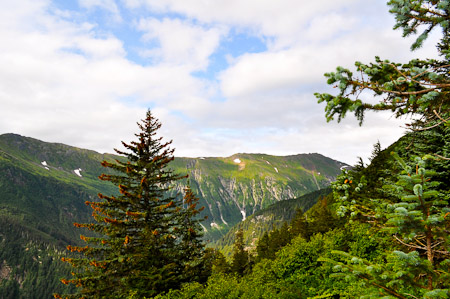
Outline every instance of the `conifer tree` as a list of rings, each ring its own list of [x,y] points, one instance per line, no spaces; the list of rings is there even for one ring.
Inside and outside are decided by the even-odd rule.
[[[307,212],[308,218],[308,225],[309,229],[308,234],[313,235],[319,233],[324,233],[335,228],[339,226],[340,222],[334,215],[331,209],[330,196],[324,196],[326,197],[319,198],[317,203]]]
[[[299,235],[305,239],[309,238],[310,233],[309,235],[308,223],[305,216],[303,212],[300,208],[298,208],[294,217],[290,225],[290,230],[292,238],[299,236]]]
[[[249,255],[245,247],[243,235],[243,231],[244,230],[240,229],[236,232],[236,235],[233,252],[231,268],[233,272],[241,276],[249,269]]]
[[[100,201],[85,202],[93,208],[94,223],[81,224],[75,223],[76,227],[87,228],[95,233],[95,237],[80,236],[88,244],[84,247],[78,246],[67,246],[70,251],[80,252],[80,258],[63,258],[75,268],[72,279],[61,281],[66,284],[72,283],[79,287],[80,292],[68,297],[99,298],[126,298],[131,294],[140,298],[153,296],[171,289],[179,288],[181,283],[195,278],[200,259],[203,252],[203,245],[200,239],[199,221],[195,217],[198,212],[197,205],[198,200],[188,187],[184,199],[171,190],[173,183],[186,177],[174,173],[169,167],[169,163],[174,159],[173,154],[174,150],[169,147],[171,142],[162,142],[162,138],[156,136],[162,124],[148,111],[144,120],[138,124],[140,131],[136,136],[137,140],[128,144],[123,142],[126,151],[115,150],[127,159],[117,159],[114,163],[104,161],[101,165],[112,170],[112,174],[102,174],[99,179],[113,183],[119,188],[119,196],[99,194]]]
[[[344,276],[349,282],[353,277],[363,280],[359,282],[373,287],[371,293],[369,287],[366,294],[371,298],[375,298],[380,294],[384,294],[397,298],[420,298],[447,298],[450,294],[450,253],[447,248],[450,244],[449,229],[450,220],[448,218],[450,211],[449,203],[444,194],[436,190],[438,184],[432,179],[436,172],[426,169],[426,162],[420,158],[416,158],[416,163],[413,168],[396,155],[396,159],[404,170],[395,184],[384,186],[389,190],[393,197],[397,197],[398,201],[389,201],[385,199],[375,200],[373,207],[376,212],[375,217],[382,226],[384,231],[388,232],[399,245],[399,250],[394,251],[386,256],[386,262],[382,264],[373,264],[368,261],[341,251],[334,251],[335,254],[341,257],[341,261],[324,258],[320,260],[336,264],[335,270],[341,273],[334,276]],[[341,188],[340,204],[344,204],[354,213],[352,196],[345,195],[345,190]]]
[[[270,244],[269,233],[267,232],[265,232],[261,238],[258,241],[256,248],[257,255],[257,259],[258,261],[262,259],[271,259],[273,258],[270,251]]]
[[[362,125],[365,111],[391,110],[397,118],[408,115],[414,117],[410,127],[414,134],[431,137],[434,142],[423,142],[427,137],[399,150],[406,161],[396,156],[404,172],[391,175],[392,183],[380,177],[378,181],[384,184],[384,193],[367,187],[378,185],[362,176],[356,181],[351,173],[344,172],[334,185],[335,193],[339,205],[338,214],[350,216],[354,220],[363,215],[362,219],[369,220],[391,233],[400,250],[388,253],[384,264],[372,264],[368,261],[344,252],[334,252],[342,257],[341,262],[328,259],[321,259],[336,264],[336,270],[349,281],[353,278],[358,278],[360,283],[372,287],[373,293],[368,290],[367,297],[376,298],[384,295],[388,298],[446,298],[450,297],[449,208],[449,183],[442,179],[448,177],[450,159],[445,134],[434,134],[438,131],[448,132],[450,125],[450,100],[448,96],[450,89],[450,48],[449,44],[450,24],[450,2],[430,0],[389,0],[388,4],[396,19],[395,29],[403,29],[403,36],[414,35],[421,31],[411,48],[418,49],[433,29],[442,29],[442,38],[437,47],[442,59],[414,59],[404,64],[391,62],[376,57],[374,63],[365,64],[360,62],[354,63],[360,76],[356,76],[348,69],[339,66],[335,72],[327,73],[328,83],[338,88],[340,92],[336,95],[315,93],[320,102],[326,102],[325,112],[328,122],[337,116],[339,121],[349,112],[353,112]],[[371,92],[381,100],[376,104],[364,102],[361,95]],[[381,166],[371,168],[378,170],[371,175],[380,174]]]

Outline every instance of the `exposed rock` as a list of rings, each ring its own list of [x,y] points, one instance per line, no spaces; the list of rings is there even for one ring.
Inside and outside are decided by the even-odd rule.
[[[5,280],[3,279],[8,279],[11,273],[12,269],[7,263],[5,259],[0,266],[0,281]]]

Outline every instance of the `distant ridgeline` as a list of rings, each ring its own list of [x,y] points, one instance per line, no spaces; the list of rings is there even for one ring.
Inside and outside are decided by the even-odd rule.
[[[62,144],[48,143],[34,139],[13,134],[0,135],[0,241],[0,293],[7,298],[48,298],[63,287],[59,281],[67,270],[59,261],[60,254],[68,244],[78,244],[81,231],[73,227],[72,222],[90,222],[92,209],[85,205],[85,201],[95,199],[98,193],[109,194],[117,194],[114,186],[99,180],[98,176],[107,170],[99,164],[104,160],[124,159],[122,157],[110,154],[103,154]],[[276,202],[298,197],[323,188],[329,185],[346,165],[318,154],[306,154],[282,157],[259,154],[237,154],[227,158],[176,158],[170,166],[180,174],[189,174],[189,183],[205,208],[202,216],[209,216],[203,223],[206,241],[213,242],[226,235],[229,229],[241,221]],[[177,191],[183,191],[187,181],[173,187]]]
[[[303,154],[291,156],[273,156],[262,154],[236,154],[227,158],[176,158],[172,165],[175,170],[181,173],[188,173],[190,184],[195,194],[201,199],[200,204],[205,206],[205,214],[209,218],[203,222],[207,240],[214,241],[224,235],[233,226],[258,211],[278,201],[299,197],[308,193],[327,187],[341,171],[340,169],[346,165],[318,154]],[[180,191],[182,186],[177,187]]]

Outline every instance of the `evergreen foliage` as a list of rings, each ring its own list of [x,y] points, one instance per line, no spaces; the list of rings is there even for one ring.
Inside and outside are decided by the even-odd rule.
[[[399,244],[399,248],[386,256],[386,262],[379,264],[374,264],[357,256],[340,251],[333,252],[339,256],[341,261],[325,258],[321,260],[336,264],[335,270],[348,280],[353,276],[364,280],[367,284],[373,286],[371,294],[368,290],[366,294],[376,296],[380,293],[380,288],[385,294],[399,298],[406,298],[410,295],[428,298],[445,298],[449,293],[449,259],[450,255],[447,249],[450,241],[448,232],[449,220],[445,217],[450,210],[448,201],[444,194],[434,190],[437,185],[432,179],[434,172],[425,169],[425,160],[417,158],[415,167],[411,167],[396,155],[397,160],[404,170],[398,177],[398,181],[394,184],[384,186],[395,200],[382,202],[377,200],[372,200],[373,220]],[[339,199],[342,207],[349,207],[351,217],[355,219],[359,210],[347,202],[351,200],[356,206],[356,201],[344,193],[349,189],[340,188],[343,195]],[[437,297],[431,294],[442,294]],[[438,297],[445,293],[445,297]]]
[[[304,238],[305,239],[309,238],[310,234],[310,226],[306,219],[305,215],[301,209],[297,209],[295,215],[290,224],[290,232],[292,236],[300,236]]]
[[[89,229],[98,234],[93,237],[79,236],[87,243],[86,247],[68,245],[68,250],[81,253],[85,257],[63,258],[75,268],[74,278],[61,281],[66,284],[73,284],[80,288],[80,293],[68,297],[101,298],[125,298],[131,294],[140,298],[151,297],[169,290],[179,288],[182,282],[198,280],[202,262],[203,248],[199,232],[199,220],[194,218],[201,211],[197,207],[197,199],[188,188],[183,199],[176,195],[168,195],[172,184],[183,177],[175,173],[167,166],[173,159],[173,149],[168,148],[171,142],[162,143],[162,137],[155,137],[161,125],[148,110],[145,120],[138,124],[140,131],[136,136],[139,141],[133,141],[129,144],[122,143],[128,152],[116,150],[118,154],[123,155],[127,158],[126,162],[118,160],[114,163],[103,161],[103,166],[114,170],[114,174],[102,174],[99,179],[111,182],[119,188],[120,195],[114,196],[99,195],[100,201],[89,201],[85,203],[92,207],[95,223],[75,224],[75,226]]]
[[[350,70],[338,67],[336,72],[325,74],[329,82],[341,90],[337,96],[315,93],[320,102],[327,102],[325,110],[328,122],[338,115],[338,122],[349,112],[354,112],[361,125],[366,110],[391,110],[398,117],[406,115],[417,116],[409,126],[413,131],[402,141],[408,140],[408,146],[400,146],[388,164],[374,166],[371,172],[359,167],[358,172],[344,172],[333,186],[340,216],[349,217],[350,221],[366,221],[388,232],[399,247],[386,255],[383,263],[373,263],[359,256],[343,251],[334,251],[339,260],[322,256],[321,260],[335,264],[336,276],[341,276],[351,283],[357,283],[367,287],[366,295],[370,298],[378,297],[382,294],[389,298],[446,298],[450,295],[449,210],[449,184],[448,129],[450,125],[450,102],[448,95],[450,84],[449,43],[450,6],[448,1],[416,0],[390,0],[388,4],[396,18],[395,29],[402,28],[404,36],[417,34],[418,30],[424,29],[411,48],[417,50],[433,29],[441,28],[443,35],[438,47],[443,60],[423,60],[415,59],[405,64],[393,63],[376,57],[374,64],[354,63],[362,77],[354,77]],[[362,91],[372,91],[374,95],[382,98],[378,104],[364,103],[360,98]],[[374,152],[373,163],[382,154],[377,145]],[[399,166],[391,166],[394,160],[398,162]]]
[[[233,254],[232,257],[231,270],[238,275],[242,276],[246,271],[250,269],[249,260],[249,256],[248,252],[245,248],[243,237],[243,233],[242,229],[241,229],[237,231],[236,236],[236,240],[234,246]]]
[[[417,37],[416,42],[412,45],[412,49],[419,48],[433,29],[438,28],[442,30],[443,36],[438,46],[442,60],[429,59],[425,60],[414,59],[405,64],[395,63],[375,57],[375,63],[366,64],[359,62],[355,63],[356,68],[361,77],[357,77],[348,69],[339,66],[335,72],[325,73],[329,84],[338,87],[340,91],[337,95],[315,93],[320,102],[326,102],[325,112],[328,121],[333,120],[336,115],[339,121],[349,112],[353,112],[359,121],[363,123],[364,113],[368,110],[378,111],[383,110],[392,111],[398,117],[406,115],[420,115],[420,119],[411,124],[411,128],[424,128],[446,123],[450,120],[450,102],[447,95],[450,87],[449,68],[448,60],[450,56],[448,43],[450,18],[450,7],[448,1],[423,0],[392,0],[388,2],[391,13],[395,15],[396,21],[395,29],[403,29],[404,36],[415,35],[417,31],[425,27],[424,31]],[[362,101],[360,97],[363,91],[371,91],[375,96],[383,98],[378,103],[373,104]]]

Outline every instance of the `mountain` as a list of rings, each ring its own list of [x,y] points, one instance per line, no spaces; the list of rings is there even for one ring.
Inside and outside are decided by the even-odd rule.
[[[269,232],[275,229],[279,229],[285,222],[290,223],[297,213],[297,209],[301,209],[305,213],[319,201],[317,200],[331,193],[331,188],[327,188],[309,193],[299,197],[273,203],[269,206],[256,212],[234,226],[220,239],[211,244],[215,248],[219,249],[227,256],[231,256],[236,233],[240,228],[243,231],[244,243],[247,248],[251,250],[255,249],[257,240],[262,237],[265,232]]]
[[[214,241],[225,235],[228,230],[236,224],[258,211],[269,206],[275,202],[295,198],[326,187],[332,182],[341,171],[341,168],[347,165],[318,154],[304,154],[289,156],[273,156],[262,154],[237,154],[226,158],[177,158],[172,165],[174,170],[184,173],[188,172],[191,187],[200,199],[200,205],[206,206],[205,213],[208,218],[203,224],[207,239]],[[182,186],[177,186],[180,191]]]
[[[73,227],[73,222],[91,222],[91,208],[85,205],[85,201],[97,198],[97,193],[116,194],[116,187],[107,182],[100,181],[97,176],[108,170],[99,164],[104,160],[111,161],[124,158],[110,154],[103,154],[62,144],[45,142],[35,139],[13,134],[0,135],[0,292],[7,298],[50,298],[52,293],[65,288],[59,281],[60,277],[67,276],[69,269],[59,262],[60,256],[66,254],[65,245],[80,243],[79,235],[89,233]],[[237,154],[226,158],[176,158],[171,165],[172,169],[181,174],[189,173],[189,183],[205,207],[204,214],[208,219],[203,222],[206,240],[213,241],[226,234],[231,227],[258,211],[276,202],[300,196],[327,186],[337,175],[344,164],[318,154],[309,154],[281,157],[259,154]],[[182,191],[187,182],[180,182],[173,190]]]
[[[112,155],[102,155],[92,151],[83,150],[60,144],[47,143],[34,139],[11,134],[0,135],[0,294],[5,298],[50,298],[53,292],[65,289],[58,279],[69,275],[69,269],[60,262],[61,254],[66,254],[64,247],[68,244],[78,244],[80,232],[73,228],[72,223],[76,221],[83,222],[90,220],[91,209],[83,203],[94,198],[98,192],[110,193],[115,191],[113,187],[100,181],[96,178],[105,169],[99,164],[103,159],[112,160]]]

